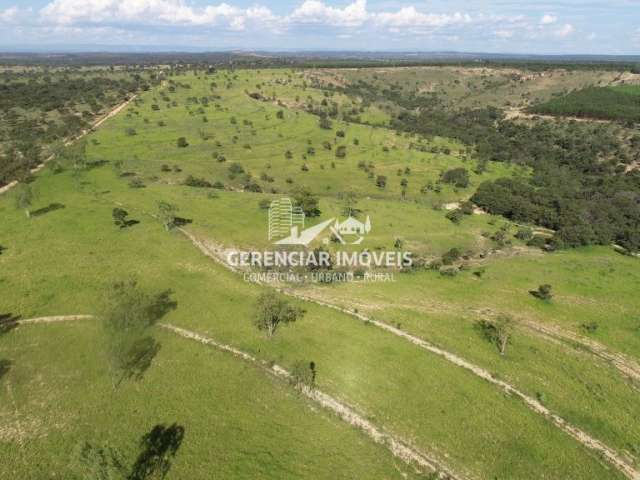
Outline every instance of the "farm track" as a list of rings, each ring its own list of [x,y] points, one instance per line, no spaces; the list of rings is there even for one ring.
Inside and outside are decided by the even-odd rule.
[[[453,364],[466,370],[502,390],[506,393],[518,397],[529,409],[543,417],[587,448],[600,454],[612,465],[631,480],[640,480],[640,472],[612,448],[580,429],[572,425],[546,407],[539,401],[510,384],[496,378],[487,370],[464,359],[456,354],[439,347],[419,337],[415,336],[384,322],[373,319],[361,313],[311,297],[299,293],[286,288],[274,287],[268,284],[256,281],[256,284],[273,288],[283,294],[300,300],[336,310],[381,329],[405,340],[416,346],[441,357]],[[177,229],[184,235],[206,256],[233,272],[239,273],[243,272],[227,264],[221,256],[223,252],[222,247],[214,247],[200,240],[183,228]]]
[[[337,415],[341,420],[358,429],[376,443],[384,446],[396,457],[410,466],[416,467],[422,471],[436,472],[439,478],[443,480],[468,480],[468,477],[457,474],[437,460],[416,449],[400,438],[386,432],[381,428],[376,426],[351,407],[318,389],[303,385],[296,387],[305,397]],[[161,323],[160,327],[183,338],[195,341],[232,355],[256,366],[281,380],[290,382],[292,378],[291,373],[279,365],[268,363],[232,346],[224,344],[204,335],[169,324]],[[31,325],[86,320],[96,318],[91,315],[70,315],[66,316],[56,316],[40,317],[22,320],[17,320],[17,324]]]
[[[367,420],[351,407],[331,396],[315,388],[304,385],[297,388],[301,393],[324,408],[331,411],[348,424],[357,428],[376,443],[383,445],[396,457],[410,465],[418,466],[422,470],[427,470],[438,473],[438,478],[456,480],[462,480],[466,478],[452,472],[449,468],[445,467],[438,461],[417,450],[397,437],[385,432]],[[292,377],[290,372],[276,364],[268,364],[237,348],[217,342],[213,339],[189,330],[184,329],[168,324],[160,324],[160,326],[182,337],[193,340],[231,354],[259,367],[278,378],[289,382]]]

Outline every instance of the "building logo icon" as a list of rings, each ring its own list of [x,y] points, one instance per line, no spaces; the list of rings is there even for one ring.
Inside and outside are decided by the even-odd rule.
[[[268,216],[268,239],[277,245],[300,245],[307,246],[328,227],[333,235],[334,240],[342,244],[360,244],[364,238],[371,230],[371,222],[368,215],[364,223],[351,216],[341,223],[337,218],[332,218],[304,230],[305,222],[305,215],[301,207],[294,207],[289,198],[282,198],[273,201],[270,206]],[[323,243],[328,243],[329,238],[325,238]]]
[[[304,229],[305,215],[301,207],[293,207],[291,200],[288,198],[281,198],[272,202],[269,209],[269,240],[283,237],[291,233],[292,228]]]

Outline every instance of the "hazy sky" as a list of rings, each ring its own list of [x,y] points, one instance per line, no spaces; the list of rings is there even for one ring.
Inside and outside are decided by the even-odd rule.
[[[441,50],[528,53],[640,54],[640,0],[580,1],[576,0],[525,2],[514,0],[488,1],[321,0],[277,1],[230,0],[220,3],[208,0],[0,0],[0,47],[33,46],[70,46],[113,45],[195,47],[206,48],[399,50]]]

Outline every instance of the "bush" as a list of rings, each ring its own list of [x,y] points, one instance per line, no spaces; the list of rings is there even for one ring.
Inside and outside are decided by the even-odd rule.
[[[448,212],[445,216],[445,218],[446,218],[455,224],[459,224],[461,221],[464,215],[460,209],[456,209]]]
[[[312,387],[315,385],[316,373],[316,367],[314,362],[296,361],[293,365],[291,370],[290,383],[297,387],[303,387],[301,386]]]
[[[548,284],[544,284],[539,286],[537,290],[533,290],[529,291],[531,295],[544,301],[549,301],[553,297],[552,290],[552,286]]]
[[[197,178],[191,175],[190,175],[184,180],[184,185],[192,187],[203,188],[211,188],[213,185],[209,182],[206,180],[202,178]]]
[[[241,174],[245,172],[244,168],[239,163],[233,162],[235,163],[230,164],[228,168],[229,173],[234,176],[237,175]]]
[[[533,231],[531,228],[527,227],[520,227],[514,236],[518,239],[522,241],[528,242],[532,240],[533,238]]]
[[[455,248],[452,248],[444,254],[443,253],[442,260],[442,264],[447,265],[451,265],[456,261],[460,259],[461,255],[461,253],[459,249],[454,247]]]

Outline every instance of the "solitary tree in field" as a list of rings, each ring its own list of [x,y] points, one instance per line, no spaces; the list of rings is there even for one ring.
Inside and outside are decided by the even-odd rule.
[[[158,343],[151,334],[151,327],[169,311],[176,308],[176,302],[172,301],[170,297],[172,292],[168,290],[155,294],[150,294],[141,289],[134,280],[115,283],[106,294],[102,307],[101,318],[104,332],[108,365],[114,390],[118,388],[122,381],[130,379],[138,380],[142,377],[151,364],[160,347]]]
[[[83,480],[125,480],[128,475],[128,469],[123,455],[116,449],[108,445],[94,445],[86,442],[77,446],[73,452],[71,466],[75,473]]]
[[[299,360],[294,363],[291,370],[290,383],[297,387],[314,387],[316,378],[316,365],[314,361],[308,362]]]
[[[279,325],[294,322],[304,314],[303,310],[292,305],[277,294],[273,292],[264,292],[258,299],[255,304],[254,323],[258,329],[266,332],[269,338],[273,336]]]
[[[127,220],[128,212],[121,208],[113,208],[112,215],[115,225],[121,228],[125,228],[128,225]]]
[[[535,297],[545,301],[550,301],[553,296],[552,290],[552,286],[548,284],[544,284],[539,286],[537,290],[531,290],[529,293]]]
[[[495,320],[481,320],[478,325],[487,339],[496,345],[501,355],[505,355],[507,346],[511,339],[513,332],[513,322],[510,316],[505,315],[501,315]]]
[[[176,218],[176,214],[178,210],[177,206],[164,201],[158,201],[158,215],[164,226],[167,231],[171,230],[175,225]]]
[[[184,148],[188,146],[189,145],[185,137],[179,137],[176,143],[178,148]]]
[[[30,211],[32,204],[34,195],[30,185],[25,183],[21,183],[16,190],[15,199],[16,208],[20,210],[24,210],[26,217],[30,218],[31,214]]]

